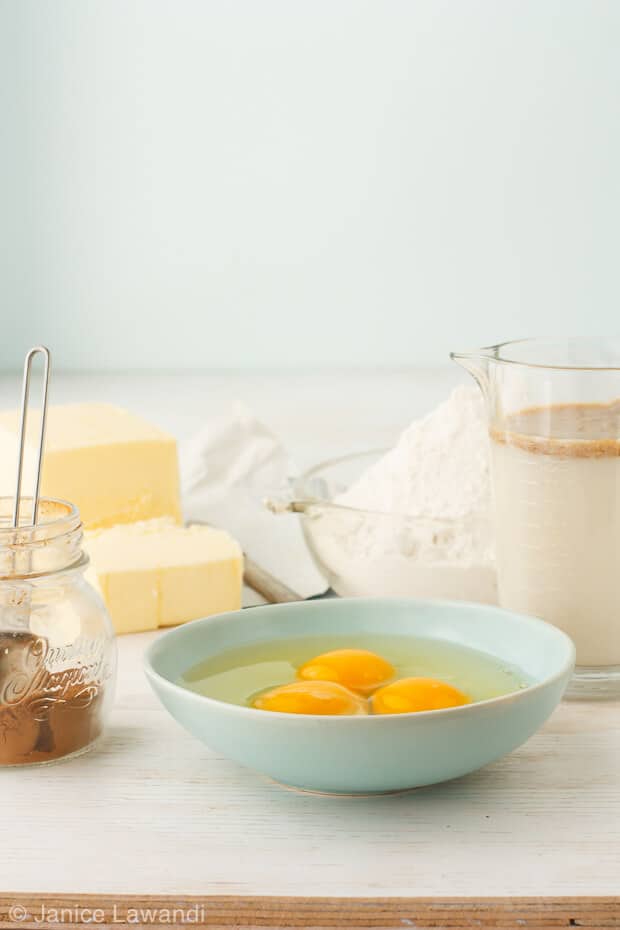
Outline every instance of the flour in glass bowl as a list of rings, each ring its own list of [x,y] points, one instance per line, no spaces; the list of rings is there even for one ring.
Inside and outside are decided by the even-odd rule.
[[[364,472],[356,482],[333,502],[355,510],[341,513],[333,509],[324,526],[308,527],[322,564],[331,566],[331,583],[340,594],[373,594],[449,598],[495,603],[497,599],[492,526],[487,420],[480,392],[474,387],[457,387],[449,398],[426,416],[413,422],[402,434],[394,448]]]

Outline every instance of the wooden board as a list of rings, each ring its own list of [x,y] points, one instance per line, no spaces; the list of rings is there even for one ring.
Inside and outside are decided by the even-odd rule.
[[[0,928],[31,930],[44,926],[60,926],[66,930],[77,927],[94,926],[109,928],[128,926],[171,927],[245,928],[258,927],[268,930],[283,928],[353,928],[357,930],[417,927],[462,930],[492,928],[496,930],[530,930],[577,927],[610,929],[620,927],[620,897],[512,898],[489,898],[476,900],[468,898],[357,898],[236,897],[108,896],[68,895],[54,896],[0,894]]]

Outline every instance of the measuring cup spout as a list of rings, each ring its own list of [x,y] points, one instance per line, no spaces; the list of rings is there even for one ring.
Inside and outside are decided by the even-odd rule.
[[[473,376],[480,388],[486,400],[489,400],[489,368],[491,360],[495,357],[495,347],[460,352],[456,351],[450,353],[451,359],[456,362],[464,368]]]

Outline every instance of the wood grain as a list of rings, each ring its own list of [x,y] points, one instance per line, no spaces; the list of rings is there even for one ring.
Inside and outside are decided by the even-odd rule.
[[[33,895],[6,895],[0,895],[0,928],[31,930],[43,926],[60,926],[66,930],[87,926],[112,927],[147,926],[155,928],[193,926],[211,928],[263,928],[267,930],[290,928],[351,928],[362,930],[415,927],[461,930],[492,928],[496,930],[532,930],[575,927],[610,929],[620,926],[620,897],[510,898],[487,898],[476,900],[469,898],[418,899],[396,898],[309,898],[241,897],[101,896],[67,895],[62,897]]]

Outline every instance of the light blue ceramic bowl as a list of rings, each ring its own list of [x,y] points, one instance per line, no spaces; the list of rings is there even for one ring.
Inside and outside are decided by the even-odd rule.
[[[335,793],[369,793],[401,790],[449,780],[473,771],[518,747],[542,725],[561,699],[574,665],[574,645],[565,634],[543,621],[488,606],[462,603],[379,598],[375,599],[333,599],[259,607],[195,621],[162,634],[147,650],[144,666],[151,685],[167,710],[183,727],[217,752],[286,784],[304,789]],[[422,636],[466,645],[491,655],[522,670],[533,685],[510,695],[456,708],[399,715],[332,717],[266,712],[220,702],[191,691],[177,684],[181,675],[196,662],[230,648],[258,641],[313,635],[350,634],[353,642],[358,632]]]

